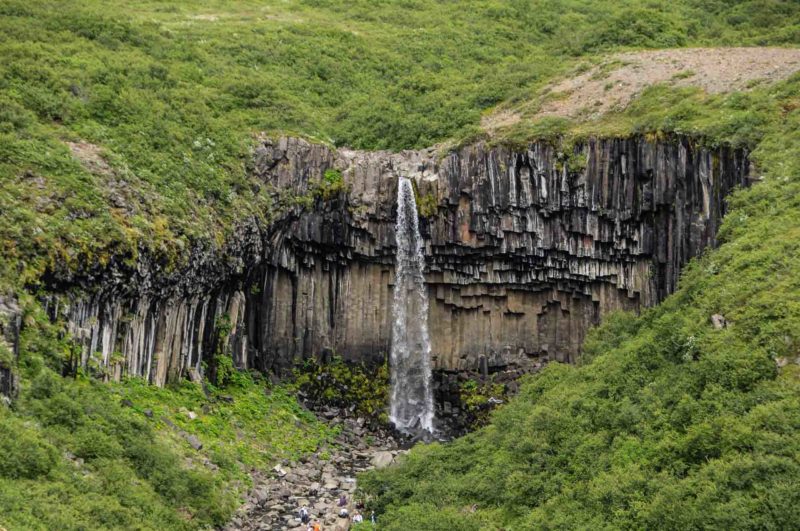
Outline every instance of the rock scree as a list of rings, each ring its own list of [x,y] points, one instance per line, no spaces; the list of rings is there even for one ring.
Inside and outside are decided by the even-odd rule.
[[[659,84],[666,84],[677,87],[696,87],[710,94],[747,90],[787,78],[800,70],[800,49],[773,47],[720,47],[716,48],[689,48],[635,51],[611,54],[592,67],[548,85],[539,96],[523,103],[500,107],[482,118],[481,126],[491,137],[520,122],[551,117],[587,120],[598,118],[607,113],[623,110],[648,87]]]
[[[294,530],[306,531],[307,526],[300,521],[299,509],[304,506],[308,508],[312,522],[319,521],[325,531],[343,531],[350,528],[351,518],[357,509],[354,495],[356,488],[356,474],[374,468],[383,468],[392,464],[406,451],[400,448],[401,441],[394,438],[392,432],[379,428],[371,428],[364,418],[342,417],[337,410],[329,421],[326,415],[317,415],[324,421],[342,428],[334,444],[296,462],[284,460],[268,471],[253,471],[254,485],[246,499],[224,530],[263,531],[267,530],[284,531]],[[339,502],[341,495],[346,497],[345,507],[351,517],[343,518],[338,515],[341,509]],[[370,515],[362,513],[366,522]]]

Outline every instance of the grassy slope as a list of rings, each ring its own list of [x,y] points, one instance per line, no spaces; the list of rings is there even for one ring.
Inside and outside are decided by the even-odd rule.
[[[289,388],[271,386],[246,374],[228,372],[224,388],[188,383],[163,390],[135,379],[118,384],[104,384],[80,375],[76,378],[63,378],[48,367],[59,367],[62,353],[70,348],[68,339],[61,338],[56,325],[51,325],[30,301],[23,300],[27,308],[21,360],[23,391],[11,409],[0,405],[0,526],[9,529],[198,529],[227,522],[249,482],[250,469],[266,469],[279,459],[295,459],[331,442],[335,433],[300,406]],[[193,434],[204,447],[195,451],[186,438]]]
[[[4,0],[0,10],[0,287],[35,283],[45,269],[64,271],[82,265],[107,262],[114,256],[133,258],[142,248],[161,255],[166,263],[180,262],[188,241],[199,238],[220,242],[235,221],[249,215],[267,219],[272,205],[264,188],[247,177],[246,164],[255,131],[290,131],[353,147],[394,149],[419,146],[475,132],[482,111],[504,100],[525,97],[557,73],[598,52],[623,47],[661,47],[700,44],[782,44],[798,42],[800,7],[795,2],[774,0],[661,2],[572,0],[551,1],[389,2],[357,1],[241,2],[125,2],[106,0],[75,2]],[[111,176],[89,174],[71,156],[62,141],[84,140],[101,146],[115,173]]]
[[[746,95],[709,97],[695,91],[653,88],[625,115],[607,117],[603,122],[576,126],[567,137],[626,130],[689,132],[706,136],[708,142],[725,141],[759,146],[751,154],[765,181],[734,194],[720,233],[722,245],[691,264],[683,275],[678,292],[640,317],[619,314],[591,333],[585,346],[586,362],[580,367],[552,365],[525,383],[519,397],[496,412],[490,426],[453,443],[416,448],[404,466],[364,477],[361,482],[372,495],[384,529],[581,529],[655,528],[664,529],[776,529],[793,527],[800,518],[800,368],[793,364],[800,352],[800,75],[784,83]],[[709,319],[716,312],[728,318],[729,327],[715,331]],[[777,370],[775,359],[787,358],[791,365]]]

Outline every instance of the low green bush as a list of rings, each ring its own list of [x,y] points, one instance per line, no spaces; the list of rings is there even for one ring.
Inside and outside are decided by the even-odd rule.
[[[56,448],[41,438],[37,436],[36,432],[6,411],[0,408],[0,461],[0,476],[11,479],[34,479],[38,477],[47,475],[56,465],[59,457]]]
[[[504,401],[508,399],[506,388],[504,384],[494,382],[492,378],[486,381],[468,380],[460,384],[459,393],[459,398],[464,410],[468,416],[467,420],[475,428],[485,425],[489,421],[491,412],[495,406],[489,399]]]
[[[76,456],[89,460],[101,458],[113,459],[121,456],[124,452],[123,448],[120,443],[116,438],[93,427],[84,427],[75,432],[73,446],[74,452]]]
[[[377,366],[369,366],[363,363],[348,362],[336,355],[329,363],[321,363],[314,359],[308,359],[294,370],[294,386],[311,402],[320,406],[328,405],[346,408],[353,407],[358,414],[383,423],[388,422],[387,410],[389,394],[389,377],[388,360]]]

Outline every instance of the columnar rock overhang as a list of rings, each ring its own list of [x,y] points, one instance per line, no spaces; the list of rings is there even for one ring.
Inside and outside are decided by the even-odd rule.
[[[450,370],[472,370],[511,365],[525,369],[546,360],[576,361],[586,331],[611,310],[640,308],[657,303],[674,290],[681,267],[714,241],[725,206],[724,195],[748,182],[748,153],[727,147],[705,148],[681,137],[639,138],[587,140],[566,150],[550,142],[536,142],[522,148],[474,144],[439,156],[433,149],[397,153],[338,150],[296,138],[265,139],[255,151],[255,175],[287,204],[278,220],[268,227],[245,223],[222,253],[199,249],[185,272],[160,276],[142,263],[135,278],[87,287],[91,294],[77,298],[65,309],[73,333],[84,341],[84,363],[92,355],[116,377],[124,373],[143,376],[158,384],[196,370],[217,351],[229,352],[240,366],[280,372],[300,359],[335,352],[352,359],[379,360],[389,350],[394,248],[394,213],[398,175],[413,178],[425,213],[421,228],[425,239],[430,299],[429,323],[436,368]],[[311,193],[328,168],[341,171],[346,191],[325,199]],[[225,317],[233,327],[223,346],[215,327]]]

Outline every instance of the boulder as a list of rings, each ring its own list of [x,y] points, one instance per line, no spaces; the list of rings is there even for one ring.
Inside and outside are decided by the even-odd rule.
[[[710,317],[713,327],[718,330],[727,327],[727,321],[723,315],[719,314],[714,314]]]
[[[371,460],[371,464],[377,469],[385,468],[389,466],[394,463],[394,456],[391,452],[387,451],[379,451],[374,454]]]
[[[252,496],[254,501],[258,503],[258,504],[262,504],[269,500],[270,494],[269,490],[264,487],[254,489]]]
[[[190,446],[194,449],[199,451],[203,448],[203,444],[200,441],[195,435],[185,434],[185,437]]]

